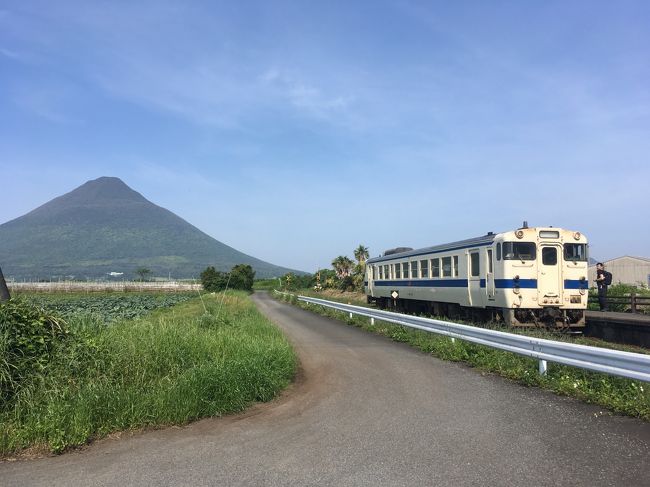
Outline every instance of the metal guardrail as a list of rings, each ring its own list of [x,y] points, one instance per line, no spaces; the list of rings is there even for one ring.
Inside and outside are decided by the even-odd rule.
[[[340,311],[370,318],[372,325],[377,320],[388,322],[443,335],[464,340],[534,358],[539,360],[539,374],[547,374],[547,361],[643,381],[650,382],[650,355],[646,355],[536,338],[439,320],[401,314],[303,296],[297,296],[298,300],[308,303],[336,309]]]

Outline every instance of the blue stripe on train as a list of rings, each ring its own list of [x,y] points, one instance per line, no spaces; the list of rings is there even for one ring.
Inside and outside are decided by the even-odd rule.
[[[468,287],[468,279],[440,279],[436,280],[426,279],[421,280],[388,280],[374,281],[374,286],[387,287],[432,287],[455,288]],[[519,279],[516,283],[514,279],[495,279],[495,288],[502,289],[511,289],[517,287],[524,289],[537,289],[537,279]],[[588,281],[584,280],[572,280],[566,279],[564,282],[564,289],[588,289]],[[480,279],[480,288],[486,288],[486,279]]]
[[[565,279],[564,282],[564,288],[567,289],[578,289],[587,290],[588,288],[588,282],[585,278],[585,280],[573,280]]]
[[[374,281],[374,286],[387,287],[450,287],[457,288],[468,287],[468,279],[440,279],[438,280],[424,279],[422,280],[382,280]],[[500,289],[505,288],[512,288],[516,287],[514,279],[495,279],[495,287]],[[517,284],[519,288],[529,289],[533,289],[537,288],[537,279],[520,279]],[[486,279],[480,279],[480,288],[486,288]]]

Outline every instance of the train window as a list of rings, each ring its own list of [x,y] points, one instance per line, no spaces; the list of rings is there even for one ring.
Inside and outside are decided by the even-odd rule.
[[[422,260],[420,261],[420,265],[421,277],[424,278],[428,278],[429,276],[428,260]]]
[[[409,278],[409,266],[408,262],[404,262],[406,263],[402,263],[402,270],[404,280]]]
[[[564,244],[564,259],[567,261],[588,261],[587,252],[587,244]]]
[[[413,278],[417,278],[419,277],[418,272],[418,262],[416,261],[412,261],[410,265],[411,265],[411,277]]]
[[[493,273],[493,250],[491,249],[487,249],[488,272],[489,273]]]
[[[497,243],[496,252],[496,260],[499,261],[501,260],[501,243]]]
[[[554,247],[542,247],[542,261],[544,265],[557,265],[557,249]]]
[[[532,242],[503,242],[503,260],[515,260],[528,261],[536,259],[536,245]]]
[[[452,270],[453,274],[454,277],[458,277],[459,273],[459,264],[458,266],[459,261],[459,257],[457,256],[453,256],[453,266]]]
[[[471,276],[474,277],[480,276],[480,262],[479,253],[477,252],[472,252],[470,255],[470,268]]]
[[[432,260],[432,277],[440,277],[440,259],[436,258]]]
[[[379,279],[382,280],[383,280],[383,266],[379,266]]]
[[[401,264],[399,263],[395,264],[394,263],[395,279],[401,279]]]
[[[442,260],[442,276],[445,277],[451,277],[452,273],[452,270],[451,257],[444,257],[440,260]]]
[[[384,271],[385,279],[390,279],[389,265],[385,265],[384,267]]]

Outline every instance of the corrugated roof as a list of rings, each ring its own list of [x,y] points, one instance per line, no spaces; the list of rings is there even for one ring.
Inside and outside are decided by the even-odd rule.
[[[616,257],[616,258],[604,261],[602,262],[606,265],[613,263],[622,259],[633,259],[638,260],[645,264],[650,264],[650,258],[624,255],[626,256],[624,256]],[[593,264],[588,267],[595,267],[596,264]]]

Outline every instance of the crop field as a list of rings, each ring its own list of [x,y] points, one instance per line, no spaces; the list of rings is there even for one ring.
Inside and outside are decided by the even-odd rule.
[[[282,333],[261,315],[246,293],[230,291],[224,295],[156,294],[24,295],[0,304],[0,457],[10,458],[14,455],[60,452],[119,431],[182,424],[201,418],[242,411],[254,402],[271,400],[294,379],[296,354]]]
[[[30,293],[18,295],[27,302],[45,309],[66,319],[89,318],[100,322],[107,323],[121,319],[133,319],[158,309],[171,307],[197,297],[197,292],[192,293],[127,293],[57,294]]]

